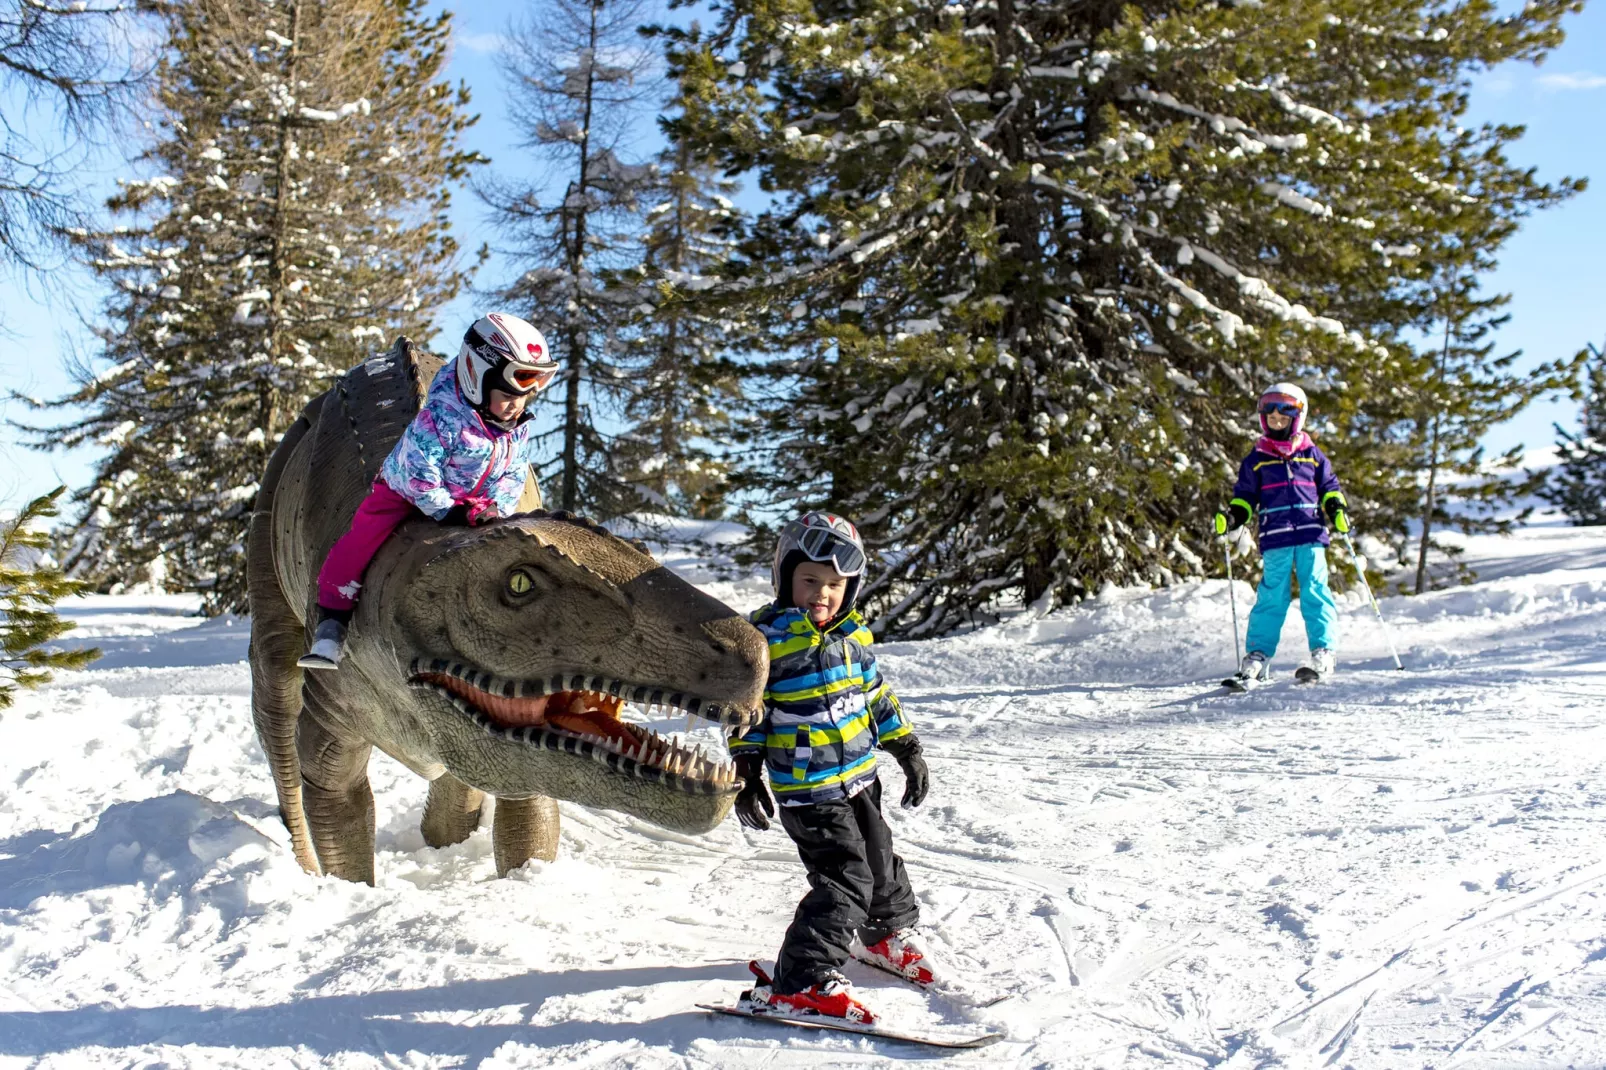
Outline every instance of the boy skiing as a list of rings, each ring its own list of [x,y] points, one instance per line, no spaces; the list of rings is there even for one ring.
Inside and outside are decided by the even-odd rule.
[[[935,981],[911,930],[918,918],[918,905],[884,819],[874,750],[877,745],[898,760],[907,780],[902,805],[918,806],[926,796],[929,780],[920,745],[870,651],[872,636],[854,607],[867,559],[856,528],[845,519],[814,511],[784,526],[771,567],[775,601],[750,617],[769,641],[770,667],[763,721],[728,744],[744,786],[734,807],[746,827],[767,830],[776,811],[762,777],[766,766],[780,806],[780,822],[797,846],[811,885],[786,933],[772,982],[754,965],[760,984],[744,995],[741,1006],[747,1010],[787,1016],[818,1016],[869,1025],[875,1016],[856,999],[840,968],[850,955],[924,986]]]
[[[436,373],[426,400],[394,446],[346,533],[333,545],[318,574],[318,620],[310,650],[297,663],[305,669],[335,669],[343,656],[345,636],[368,564],[391,533],[407,518],[421,513],[444,523],[480,525],[514,510],[525,485],[534,447],[531,415],[525,411],[528,399],[551,383],[559,368],[540,331],[520,318],[503,313],[491,313],[475,321],[467,331],[459,355]]]
[[[1350,531],[1346,500],[1331,464],[1304,429],[1309,404],[1303,389],[1291,383],[1279,382],[1260,395],[1258,410],[1262,436],[1241,465],[1228,510],[1214,515],[1215,533],[1222,537],[1256,517],[1265,571],[1249,618],[1243,662],[1229,684],[1248,689],[1266,680],[1268,662],[1275,654],[1291,598],[1291,572],[1298,575],[1301,607],[1311,654],[1310,674],[1319,679],[1329,676],[1335,668],[1336,608],[1329,586],[1325,550],[1330,538],[1320,515],[1325,514],[1339,533]]]

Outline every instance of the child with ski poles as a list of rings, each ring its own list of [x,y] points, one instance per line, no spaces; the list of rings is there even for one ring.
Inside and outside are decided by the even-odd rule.
[[[1256,517],[1264,570],[1255,605],[1250,613],[1242,662],[1230,682],[1247,689],[1265,681],[1268,663],[1275,654],[1291,598],[1291,572],[1298,576],[1301,607],[1311,654],[1311,674],[1322,679],[1334,672],[1337,636],[1335,603],[1329,587],[1325,548],[1330,544],[1323,513],[1340,534],[1350,531],[1345,496],[1330,462],[1304,429],[1309,405],[1304,391],[1295,384],[1280,381],[1262,394],[1257,405],[1262,435],[1241,465],[1229,507],[1214,516],[1214,531],[1220,538]]]
[[[458,357],[437,372],[425,401],[392,450],[347,531],[332,547],[318,574],[318,621],[310,650],[298,662],[305,669],[335,669],[343,656],[345,636],[368,564],[391,533],[405,520],[421,513],[441,522],[478,525],[513,511],[524,488],[534,446],[530,414],[525,411],[529,399],[552,381],[559,367],[540,331],[517,316],[494,312],[475,321],[466,332]]]
[[[776,810],[762,779],[766,766],[780,806],[780,823],[797,845],[811,888],[800,903],[780,949],[773,982],[753,963],[759,984],[742,998],[744,1007],[781,1015],[822,1016],[870,1025],[875,1016],[857,1000],[839,967],[851,956],[925,986],[935,980],[912,931],[919,907],[881,811],[881,788],[874,751],[878,746],[896,758],[906,777],[903,806],[917,807],[927,795],[929,779],[920,744],[870,652],[872,636],[854,607],[866,564],[865,549],[852,522],[826,513],[811,512],[783,527],[771,567],[775,602],[750,616],[769,643],[770,666],[763,721],[728,744],[744,785],[734,807],[746,827],[766,830]]]

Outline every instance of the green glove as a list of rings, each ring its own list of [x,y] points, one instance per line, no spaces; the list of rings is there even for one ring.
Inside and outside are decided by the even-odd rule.
[[[1213,526],[1214,534],[1219,537],[1244,525],[1250,518],[1249,510],[1239,500],[1234,500],[1227,509],[1216,513],[1213,520]]]
[[[1332,518],[1335,528],[1339,533],[1346,534],[1350,531],[1350,525],[1347,513],[1344,509],[1340,508],[1335,510]]]

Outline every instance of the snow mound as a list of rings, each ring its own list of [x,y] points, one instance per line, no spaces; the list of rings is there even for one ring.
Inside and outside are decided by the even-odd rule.
[[[43,897],[65,897],[120,885],[142,885],[154,903],[178,896],[198,895],[216,907],[228,903],[230,916],[237,917],[245,910],[247,881],[277,849],[273,842],[227,808],[185,790],[160,797],[111,805],[95,820],[57,840],[43,843],[24,855],[0,861],[0,909],[21,910]]]

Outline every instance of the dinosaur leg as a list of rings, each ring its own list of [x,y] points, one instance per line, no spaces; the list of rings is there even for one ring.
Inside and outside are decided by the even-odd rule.
[[[497,799],[493,825],[493,842],[497,875],[502,878],[534,857],[549,862],[556,858],[559,836],[559,811],[555,800],[545,795],[517,799]]]
[[[375,810],[367,773],[371,743],[333,731],[325,706],[331,702],[322,687],[310,680],[303,693],[307,713],[300,719],[296,739],[302,778],[302,795],[312,842],[324,872],[350,881],[374,884]]]
[[[431,847],[438,848],[462,842],[478,828],[484,796],[482,792],[467,785],[447,772],[430,783],[421,829],[425,843]]]

